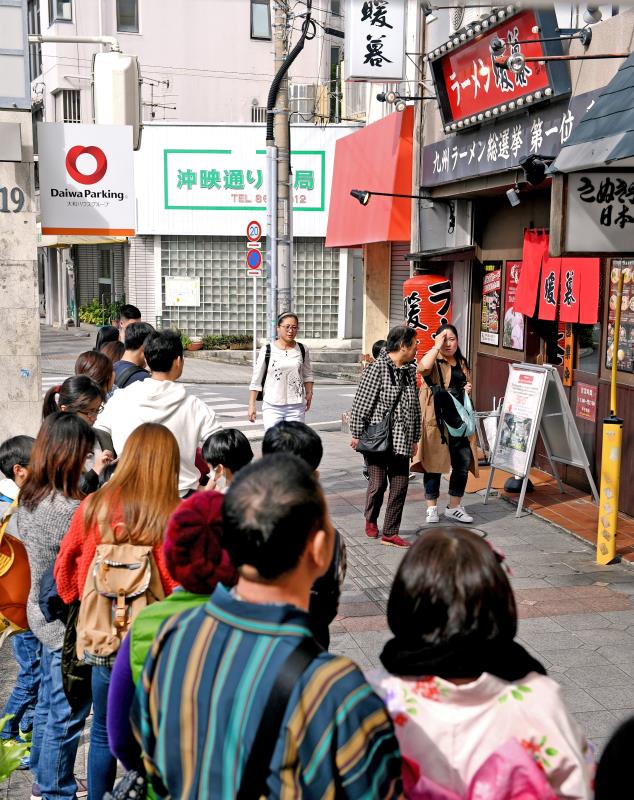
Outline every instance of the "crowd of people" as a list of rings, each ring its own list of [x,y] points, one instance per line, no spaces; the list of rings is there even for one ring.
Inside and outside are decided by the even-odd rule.
[[[347,566],[345,539],[334,527],[318,474],[324,452],[320,436],[302,420],[312,398],[313,378],[307,350],[296,341],[298,317],[288,313],[279,319],[279,340],[261,350],[250,388],[250,415],[263,388],[266,430],[259,459],[241,431],[221,428],[213,411],[177,383],[184,367],[181,339],[172,331],[155,331],[129,306],[122,328],[101,332],[97,350],[79,356],[75,374],[46,394],[38,437],[16,436],[0,445],[1,542],[9,542],[16,559],[0,578],[8,587],[23,551],[31,577],[25,616],[5,621],[19,674],[3,713],[11,715],[0,734],[5,741],[31,742],[21,766],[33,772],[32,797],[58,800],[86,795],[90,798],[376,798],[407,797],[419,800],[591,800],[595,771],[592,749],[565,707],[560,687],[517,641],[517,608],[502,557],[463,524],[473,521],[461,504],[468,470],[478,466],[468,429],[453,424],[436,395],[447,386],[460,402],[470,390],[470,375],[453,326],[443,326],[417,370],[424,377],[420,395],[416,387],[415,332],[404,326],[393,328],[362,377],[350,421],[354,447],[369,440],[368,430],[388,419],[388,437],[381,449],[364,448],[368,478],[365,534],[377,539],[379,511],[389,482],[389,494],[381,538],[385,545],[407,546],[398,534],[412,460],[425,473],[426,523],[437,523],[440,474],[452,467],[446,525],[425,529],[403,558],[390,591],[386,619],[392,635],[382,651],[380,667],[363,671],[352,660],[329,652],[329,626],[336,615]],[[74,766],[81,735],[91,710],[87,784],[75,777]],[[613,770],[599,766],[596,798],[615,798]],[[631,727],[606,751],[612,763],[628,744]],[[115,788],[118,761],[125,774]],[[117,362],[106,356],[120,343]]]

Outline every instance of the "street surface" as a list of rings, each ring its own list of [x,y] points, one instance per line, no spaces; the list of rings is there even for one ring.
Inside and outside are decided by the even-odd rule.
[[[546,667],[550,676],[561,684],[569,709],[599,752],[620,721],[634,714],[634,570],[628,566],[596,566],[594,548],[529,513],[515,520],[515,508],[495,495],[485,507],[479,494],[465,495],[465,505],[475,518],[474,526],[485,532],[491,544],[506,554],[520,616],[519,639]],[[325,451],[320,474],[335,527],[342,532],[348,547],[348,571],[337,620],[331,626],[331,651],[350,657],[364,669],[377,665],[382,647],[389,636],[384,612],[393,576],[404,553],[367,539],[363,532],[363,512],[366,484],[361,474],[362,459],[349,449],[349,436],[340,432],[322,432]],[[418,477],[411,483],[400,534],[412,540],[425,532],[422,480]],[[30,774],[18,771],[0,791],[0,799],[25,800],[30,796]],[[5,700],[11,688],[15,669],[9,646],[0,649],[0,703]],[[349,408],[352,387],[320,387],[324,408]],[[214,386],[212,403],[231,405],[229,401],[218,401],[218,396],[244,403],[244,390],[228,380],[228,386]],[[76,771],[82,777],[86,775],[86,731],[83,736]],[[212,364],[208,368],[223,371],[236,368]],[[441,489],[441,509],[446,498],[446,482]]]

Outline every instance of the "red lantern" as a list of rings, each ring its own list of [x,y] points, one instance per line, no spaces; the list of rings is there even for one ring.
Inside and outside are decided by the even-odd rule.
[[[452,286],[450,280],[443,276],[434,274],[425,273],[416,275],[405,281],[403,285],[404,305],[404,317],[407,325],[417,330],[417,361],[419,364],[423,355],[433,347],[435,332],[441,325],[451,321]]]

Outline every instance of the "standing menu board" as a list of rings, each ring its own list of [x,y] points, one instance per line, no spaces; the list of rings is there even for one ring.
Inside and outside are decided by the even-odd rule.
[[[484,265],[485,272],[483,280],[483,285],[481,315],[480,342],[497,346],[499,342],[500,316],[501,306],[501,280],[502,274],[501,261]]]
[[[529,473],[531,468],[538,434],[542,437],[543,444],[559,489],[563,493],[564,489],[554,462],[575,466],[584,469],[596,502],[598,503],[598,495],[584,448],[558,372],[552,365],[509,364],[509,375],[503,401],[495,444],[491,455],[489,480],[484,499],[486,504],[492,484],[495,470],[499,469],[523,479],[516,517],[521,515]]]
[[[614,339],[618,280],[621,269],[624,276],[618,351],[617,352],[617,370],[623,372],[634,373],[634,259],[613,259],[611,263],[606,358],[606,367],[611,369],[614,350]]]

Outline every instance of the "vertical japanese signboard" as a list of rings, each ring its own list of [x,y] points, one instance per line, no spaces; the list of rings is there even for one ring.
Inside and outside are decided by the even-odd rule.
[[[480,335],[480,342],[497,346],[499,342],[500,312],[501,300],[501,278],[502,274],[500,261],[485,265],[483,284]]]
[[[618,281],[620,272],[624,274],[619,340],[617,355],[617,370],[629,373],[634,373],[634,259],[613,259],[611,263],[606,359],[606,368],[611,369],[614,355],[614,339]]]
[[[522,261],[507,261],[506,264],[504,316],[503,321],[503,347],[514,350],[524,351],[525,318],[523,314],[514,309],[517,286],[521,272]]]
[[[406,8],[406,0],[347,0],[345,21],[346,57],[344,64],[345,80],[373,81],[380,82],[404,80]]]

